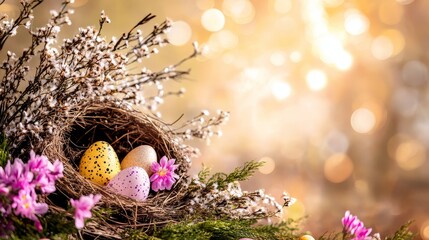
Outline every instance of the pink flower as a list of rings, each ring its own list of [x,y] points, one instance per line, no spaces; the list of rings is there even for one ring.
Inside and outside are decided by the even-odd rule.
[[[19,158],[15,159],[14,162],[8,161],[4,168],[0,167],[0,214],[4,217],[0,225],[6,226],[10,221],[8,217],[13,216],[20,216],[32,220],[37,230],[42,231],[42,226],[38,217],[44,214],[48,211],[48,204],[37,202],[38,197],[37,193],[51,193],[55,191],[55,181],[63,176],[63,164],[57,160],[52,164],[45,155],[38,156],[31,150],[29,162],[26,164]],[[0,234],[4,233],[0,231]]]
[[[15,214],[20,215],[24,217],[34,221],[35,226],[38,231],[41,231],[42,229],[41,223],[36,215],[41,215],[45,214],[48,210],[48,205],[45,203],[40,203],[36,202],[37,198],[34,192],[29,191],[25,189],[19,191],[18,195],[13,198],[12,206],[15,210]]]
[[[164,189],[170,190],[172,186],[176,181],[179,177],[174,171],[178,168],[178,165],[175,165],[175,159],[170,159],[170,160],[165,156],[160,159],[160,164],[156,162],[152,163],[151,169],[154,173],[150,178],[151,183],[152,181],[152,185],[151,187],[153,191],[166,190]]]
[[[0,184],[0,196],[2,195],[6,195],[8,194],[10,190],[5,184],[1,183]]]
[[[355,236],[356,237],[351,240],[364,240],[371,239],[371,237],[369,237],[369,233],[370,234],[372,230],[370,227],[369,229],[365,228],[363,222],[359,220],[356,216],[353,216],[349,211],[345,211],[345,215],[342,219],[343,228],[343,232],[346,234],[350,234]]]
[[[36,175],[34,182],[39,189],[44,193],[51,193],[55,191],[55,181],[63,176],[63,165],[60,161],[56,160],[53,164],[49,161],[47,157],[42,155],[40,156],[35,154],[33,150],[30,153],[30,159],[28,163],[28,169]]]
[[[34,176],[32,172],[28,171],[26,164],[24,164],[19,158],[15,159],[13,165],[9,160],[4,168],[0,168],[0,178],[3,183],[10,186],[14,189],[21,189],[25,188],[30,184],[33,179]]]
[[[75,208],[75,214],[74,212],[75,221],[75,225],[77,229],[82,229],[84,226],[84,222],[85,218],[91,218],[92,216],[91,210],[101,198],[101,195],[98,194],[96,195],[91,194],[87,196],[81,196],[79,200],[77,200],[71,199],[70,201],[73,208]]]

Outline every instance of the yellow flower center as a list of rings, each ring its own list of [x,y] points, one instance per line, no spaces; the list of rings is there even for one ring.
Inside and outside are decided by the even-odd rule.
[[[168,171],[166,170],[168,169],[163,168],[159,170],[158,173],[159,176],[162,177],[166,175]]]

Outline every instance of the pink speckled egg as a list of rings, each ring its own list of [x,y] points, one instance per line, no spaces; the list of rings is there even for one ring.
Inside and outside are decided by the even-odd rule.
[[[111,191],[120,195],[128,197],[133,199],[137,201],[143,201],[147,199],[149,193],[150,187],[150,181],[147,172],[143,168],[139,167],[130,167],[121,171],[108,183],[107,188]]]

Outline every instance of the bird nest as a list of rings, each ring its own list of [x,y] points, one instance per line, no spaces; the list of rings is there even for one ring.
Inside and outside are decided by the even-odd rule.
[[[71,121],[65,123],[63,128],[54,132],[52,140],[44,148],[44,154],[51,159],[60,159],[64,165],[64,177],[57,182],[58,193],[48,198],[47,202],[57,210],[65,209],[64,203],[68,202],[68,198],[78,198],[82,195],[100,193],[102,197],[98,206],[102,209],[109,209],[107,217],[98,218],[97,222],[89,223],[84,230],[84,234],[103,236],[110,238],[119,238],[118,233],[127,228],[151,229],[155,226],[159,226],[179,220],[184,213],[186,189],[185,184],[187,177],[186,173],[189,165],[187,161],[188,157],[173,140],[173,134],[166,124],[157,119],[139,112],[126,110],[118,107],[96,104],[79,110]],[[160,157],[166,155],[169,159],[174,158],[179,165],[177,173],[181,176],[170,191],[156,192],[151,191],[148,198],[142,202],[138,202],[132,199],[115,194],[89,181],[79,174],[78,167],[85,150],[96,141],[105,141],[111,144],[117,154],[119,159],[123,159],[126,154],[134,148],[141,145],[151,145]]]

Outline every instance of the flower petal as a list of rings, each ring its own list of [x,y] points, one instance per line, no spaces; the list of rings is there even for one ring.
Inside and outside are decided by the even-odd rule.
[[[165,156],[163,156],[160,160],[160,165],[162,168],[166,168],[168,160],[169,159]]]
[[[152,182],[158,179],[159,177],[160,176],[156,173],[155,173],[150,177],[150,181]]]

